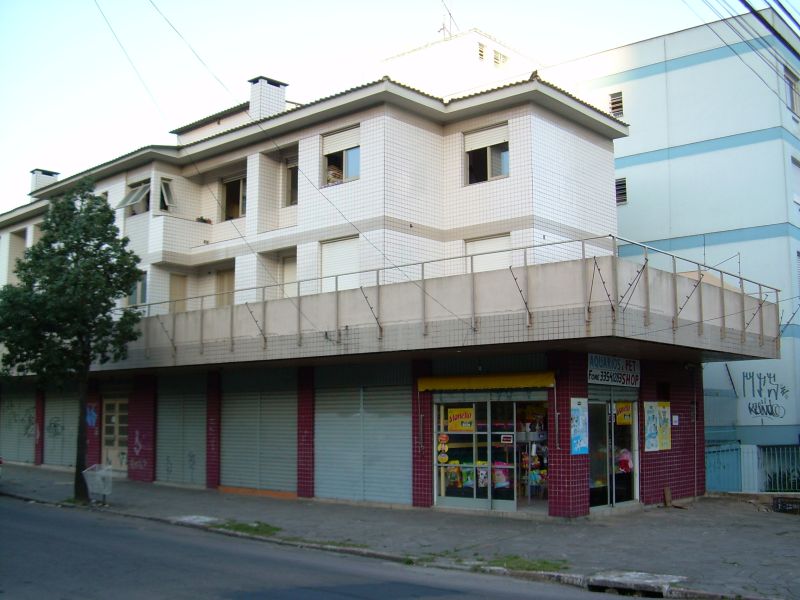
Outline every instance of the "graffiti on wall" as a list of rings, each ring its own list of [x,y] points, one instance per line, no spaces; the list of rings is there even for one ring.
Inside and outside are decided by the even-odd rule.
[[[64,430],[64,426],[61,421],[60,417],[51,417],[46,427],[46,433],[49,437],[54,438],[58,438],[63,434]]]
[[[745,371],[742,375],[743,398],[747,401],[748,414],[754,417],[774,419],[783,419],[786,414],[785,402],[789,396],[789,388],[779,382],[774,372],[767,372]]]

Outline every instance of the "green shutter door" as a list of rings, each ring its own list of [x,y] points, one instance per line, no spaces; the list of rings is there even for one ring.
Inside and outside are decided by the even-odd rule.
[[[259,463],[259,488],[271,490],[296,492],[297,454],[297,413],[296,390],[284,391],[262,392],[260,400],[259,438],[260,440],[258,457]]]
[[[205,379],[201,377],[172,376],[159,378],[157,419],[156,477],[158,481],[190,485],[204,486],[206,481],[206,392]]]
[[[359,388],[315,390],[315,497],[356,500],[363,500],[363,470],[361,392]]]
[[[364,499],[370,501],[403,504],[412,504],[411,389],[406,387],[385,387],[383,388],[364,388],[364,433],[363,442],[364,486]]]
[[[409,387],[375,387],[317,390],[315,398],[315,496],[329,498],[410,504],[412,489],[411,448],[411,392]]]
[[[223,374],[221,461],[221,483],[225,486],[296,492],[296,450],[297,412],[296,371],[292,369],[283,369],[279,371],[237,371]]]
[[[74,466],[76,457],[77,443],[77,433],[79,413],[79,403],[77,398],[74,394],[67,392],[49,392],[45,393],[44,444],[44,451],[43,462],[48,465],[63,466]]]
[[[0,402],[0,457],[7,461],[30,463],[34,463],[35,431],[35,392],[22,386],[4,385]]]

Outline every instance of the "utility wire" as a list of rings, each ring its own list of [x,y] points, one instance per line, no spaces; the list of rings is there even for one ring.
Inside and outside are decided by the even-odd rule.
[[[426,296],[458,320],[473,330],[473,325],[455,313],[427,291],[415,280],[410,277],[404,270],[399,267],[366,235],[344,213],[307,175],[298,164],[297,171],[311,186],[341,217],[351,227],[371,246],[381,255],[390,268],[398,271],[410,282],[424,292]],[[191,44],[177,29],[173,24],[168,22],[170,26],[189,47],[193,53],[202,63],[229,94],[233,96],[229,90],[202,60]],[[248,107],[245,111],[253,123],[260,129],[262,133],[266,133],[260,121],[254,121]],[[269,137],[266,141],[272,144],[280,154],[281,149],[273,137]],[[251,251],[255,252],[245,238],[234,224],[234,228]],[[198,165],[193,161],[196,171],[201,175]],[[268,269],[264,266],[267,273],[274,280]],[[154,2],[150,0],[151,4],[158,10]],[[221,206],[221,202],[215,197],[216,202]],[[161,11],[157,11],[162,15]]]
[[[165,115],[150,89],[124,46],[97,0],[94,0],[94,3],[123,53],[134,72],[153,103],[163,118],[165,118]]]

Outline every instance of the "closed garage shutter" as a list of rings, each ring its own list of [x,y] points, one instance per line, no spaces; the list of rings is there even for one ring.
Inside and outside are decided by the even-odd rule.
[[[364,388],[364,500],[404,504],[410,504],[412,500],[411,407],[411,390],[403,387]]]
[[[79,414],[79,401],[74,393],[62,392],[46,392],[45,397],[44,443],[44,453],[43,462],[48,465],[67,466],[74,466],[76,457],[77,443],[77,434]]]
[[[315,399],[315,494],[317,497],[411,504],[411,390],[406,387],[347,388],[317,391]]]
[[[0,457],[8,461],[34,463],[35,421],[35,398],[34,391],[10,386],[4,386],[0,400]]]
[[[156,477],[157,481],[193,485],[205,485],[206,479],[206,386],[204,377],[159,377],[157,413]]]
[[[322,498],[329,498],[359,500],[363,499],[362,422],[360,388],[345,388],[332,390],[315,390],[315,496]]]
[[[225,486],[292,492],[296,492],[297,402],[295,370],[284,370],[279,374],[275,373],[239,372],[223,375],[221,466],[221,483]]]

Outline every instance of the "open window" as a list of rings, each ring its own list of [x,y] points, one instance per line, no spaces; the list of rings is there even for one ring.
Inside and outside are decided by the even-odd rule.
[[[627,196],[627,178],[617,178],[615,181],[615,190],[616,204],[619,205],[626,204],[628,199]]]
[[[298,184],[299,180],[298,161],[296,156],[290,158],[285,161],[285,166],[284,177],[285,185],[284,206],[295,206],[298,202]]]
[[[132,287],[127,302],[128,306],[133,306],[145,304],[147,303],[147,273],[143,270],[141,273],[141,277]]]
[[[132,216],[149,211],[150,205],[150,181],[147,180],[130,186],[128,192],[121,202],[117,205],[117,209],[126,208],[126,216]]]
[[[333,185],[360,178],[360,128],[359,126],[325,135],[322,140],[322,150],[324,158],[324,185]]]
[[[160,210],[165,211],[169,211],[175,204],[171,184],[171,180],[165,179],[161,179],[160,186]]]
[[[509,157],[508,128],[507,123],[476,131],[464,133],[464,141],[467,177],[467,185],[509,176]]]
[[[246,212],[246,177],[239,177],[230,179],[223,181],[225,202],[225,209],[224,220],[236,219],[245,216]]]

